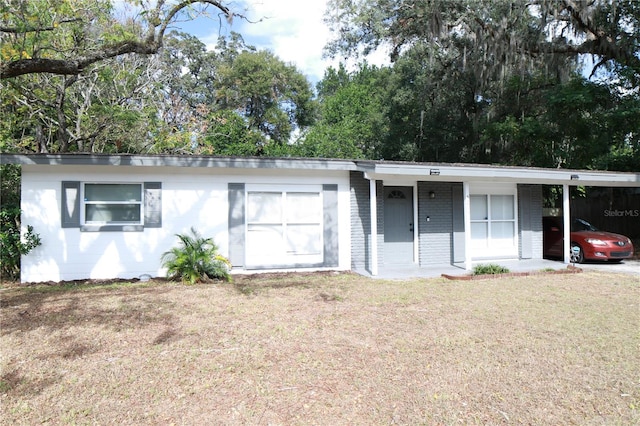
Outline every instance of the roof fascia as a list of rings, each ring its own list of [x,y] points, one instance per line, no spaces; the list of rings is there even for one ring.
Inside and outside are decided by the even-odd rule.
[[[382,180],[400,176],[414,179],[418,181],[479,182],[504,182],[554,185],[591,186],[610,186],[633,187],[640,186],[640,173],[579,170],[534,168],[502,166],[492,166],[436,164],[384,164],[367,162],[358,164],[360,171],[364,172],[368,179]]]
[[[582,186],[607,186],[636,187],[640,186],[640,173],[555,169],[503,166],[489,166],[462,164],[424,163],[386,163],[364,160],[353,161],[332,159],[211,157],[205,156],[140,155],[72,154],[0,154],[0,164],[43,165],[118,166],[157,167],[235,168],[246,169],[284,169],[350,171],[357,170],[365,173],[367,179],[386,180],[397,178],[406,178],[418,181],[477,182],[501,182]]]
[[[0,164],[40,165],[123,166],[150,167],[188,167],[213,168],[278,169],[329,170],[340,171],[357,170],[356,165],[352,161],[344,160],[283,158],[242,158],[220,157],[185,156],[123,155],[64,154],[63,154],[0,154]]]

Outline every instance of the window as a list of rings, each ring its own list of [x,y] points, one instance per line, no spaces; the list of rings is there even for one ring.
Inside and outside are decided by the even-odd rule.
[[[515,220],[514,197],[511,195],[491,195],[489,198],[491,207],[490,218],[490,234],[493,245],[504,247],[509,247],[513,246],[515,239]]]
[[[397,190],[394,190],[390,191],[387,198],[390,199],[406,199],[406,197],[403,191]]]
[[[83,203],[84,223],[93,225],[130,224],[142,224],[142,184],[126,184],[112,183],[106,184],[86,183],[84,186],[84,198]]]
[[[146,228],[160,228],[162,224],[162,182],[126,183],[109,182],[102,183],[71,181],[63,181],[61,191],[61,228],[78,228],[82,231],[94,232],[99,231],[142,231]]]
[[[471,205],[471,234],[472,246],[477,249],[496,249],[496,253],[506,254],[506,252],[499,249],[506,249],[510,251],[515,248],[516,234],[515,199],[513,195],[503,195],[489,194],[487,195],[471,195],[470,203]]]
[[[300,264],[321,263],[323,255],[323,229],[322,225],[323,213],[323,206],[320,192],[294,191],[248,191],[247,199],[247,263],[254,265],[269,265],[282,266]]]

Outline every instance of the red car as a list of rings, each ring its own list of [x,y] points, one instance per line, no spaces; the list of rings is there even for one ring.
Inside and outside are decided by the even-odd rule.
[[[617,262],[633,257],[634,252],[634,246],[628,237],[618,234],[600,231],[589,223],[581,219],[574,219],[571,223],[571,257],[574,262],[581,263],[585,260],[599,260]],[[543,255],[546,257],[563,258],[563,228],[562,217],[543,217]]]

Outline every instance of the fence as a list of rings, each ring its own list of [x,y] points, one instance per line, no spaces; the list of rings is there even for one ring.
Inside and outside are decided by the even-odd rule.
[[[640,238],[640,188],[604,188],[588,191],[585,197],[571,199],[571,217],[584,219],[600,230],[618,233],[628,236],[635,240]]]

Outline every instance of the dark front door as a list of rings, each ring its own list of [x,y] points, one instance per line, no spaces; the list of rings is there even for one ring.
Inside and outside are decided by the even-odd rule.
[[[414,235],[413,212],[413,187],[385,187],[384,194],[384,264],[407,264],[413,262],[413,249]]]

